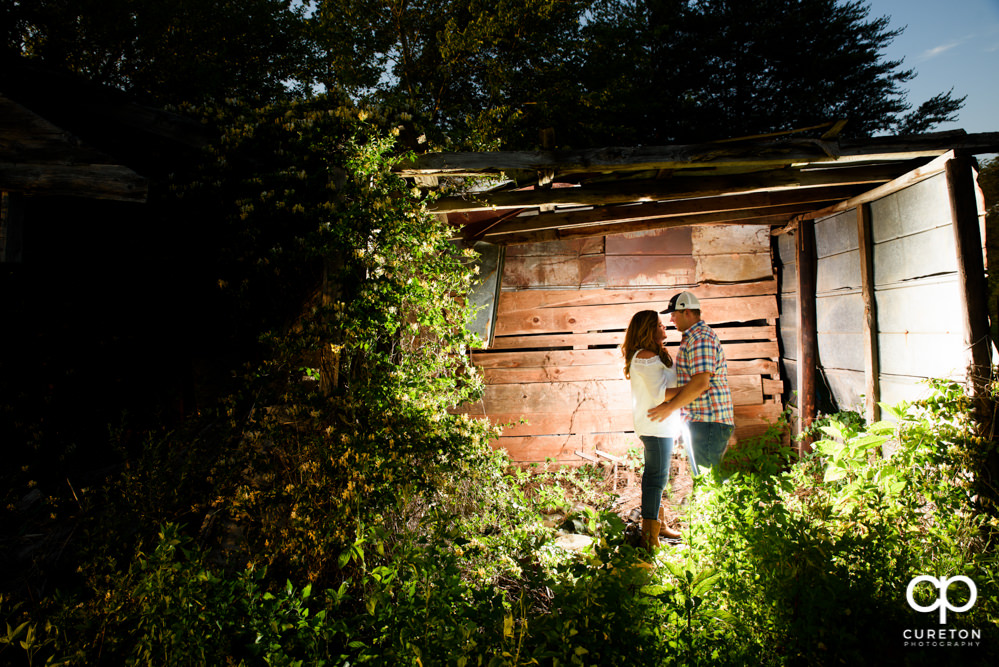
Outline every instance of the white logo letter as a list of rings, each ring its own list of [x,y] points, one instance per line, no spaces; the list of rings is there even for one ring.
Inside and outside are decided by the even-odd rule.
[[[928,575],[920,575],[911,580],[906,590],[906,600],[910,607],[917,611],[925,613],[939,608],[939,624],[946,624],[947,609],[954,612],[964,612],[969,610],[977,600],[977,587],[970,578],[960,575],[954,577],[938,579]],[[914,599],[913,594],[916,585],[924,581],[931,583],[937,587],[939,594],[935,602],[925,607],[917,604]],[[947,593],[951,582],[962,582],[968,587],[970,594],[969,600],[963,607],[954,607],[948,602]]]

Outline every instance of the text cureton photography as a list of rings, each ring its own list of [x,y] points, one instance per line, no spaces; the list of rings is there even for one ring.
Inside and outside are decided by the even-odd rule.
[[[906,599],[910,607],[916,611],[923,613],[939,610],[939,624],[943,627],[947,622],[947,611],[958,613],[969,611],[977,601],[977,586],[970,578],[963,576],[938,578],[922,574],[912,579],[907,586]],[[902,634],[904,647],[976,647],[981,645],[981,631],[976,629],[936,627],[938,628],[906,628]],[[931,605],[921,605],[916,602],[914,594],[916,587],[921,583],[928,583],[937,588],[937,599]],[[968,588],[968,600],[963,605],[955,606],[948,599],[948,591],[952,583],[962,584]]]
[[[902,634],[904,647],[932,647],[936,646],[947,647],[959,647],[963,646],[976,647],[981,645],[981,631],[976,629],[960,629],[946,628],[942,629],[932,628],[916,628],[914,629],[905,629]]]

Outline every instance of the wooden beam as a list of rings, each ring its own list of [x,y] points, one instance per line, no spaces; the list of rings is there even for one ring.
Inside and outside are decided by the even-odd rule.
[[[499,221],[489,232],[494,235],[550,229],[563,229],[601,224],[612,224],[654,219],[671,216],[746,210],[758,211],[773,207],[807,203],[812,204],[843,200],[858,195],[866,188],[862,185],[799,188],[790,190],[729,195],[707,198],[683,199],[637,205],[601,206],[582,211],[556,212]]]
[[[148,181],[127,166],[108,164],[27,164],[0,162],[0,189],[21,192],[31,195],[63,195],[103,199],[144,202],[147,196]]]
[[[487,232],[484,237],[488,242],[505,245],[525,244],[557,240],[564,240],[648,231],[667,228],[697,225],[715,225],[719,224],[738,225],[783,225],[797,215],[823,207],[823,202],[805,203],[757,209],[738,210],[699,214],[670,216],[620,223],[583,226],[576,226],[564,229],[546,229],[531,231],[505,233],[496,231]]]
[[[967,134],[962,131],[847,141],[825,141],[805,138],[789,140],[637,147],[611,147],[571,151],[432,153],[417,156],[413,161],[401,164],[397,171],[404,176],[431,175],[479,175],[509,171],[530,171],[555,170],[558,174],[650,170],[672,170],[695,167],[732,167],[769,168],[800,163],[846,163],[856,161],[896,160],[936,156],[951,148],[960,147],[973,154],[999,152],[999,133]]]
[[[637,309],[634,304],[612,304],[598,308],[546,308],[533,311],[523,311],[497,317],[495,336],[599,331],[625,328]],[[774,295],[705,300],[701,302],[705,321],[709,324],[716,322],[741,322],[774,318],[778,317],[777,300]],[[663,300],[652,307],[658,310],[664,309],[669,297],[680,288],[671,292],[662,290]]]
[[[991,363],[987,305],[988,296],[984,266],[982,241],[971,158],[961,155],[946,164],[946,176],[952,216],[952,223],[955,239],[959,279],[964,300],[964,329],[965,343],[971,352],[971,365],[969,373],[974,395],[980,402],[979,408],[983,408],[991,375]]]
[[[540,308],[595,306],[617,303],[652,304],[650,308],[668,301],[679,289],[671,289],[581,290],[576,289],[562,290],[523,290],[502,292],[499,301],[499,314]],[[777,294],[777,282],[773,278],[754,282],[730,284],[706,284],[696,287],[696,293],[700,300]]]
[[[796,235],[796,255],[798,311],[797,336],[797,372],[799,433],[808,429],[817,414],[816,391],[816,377],[818,360],[817,349],[816,286],[816,255],[814,225],[814,220],[801,220]],[[800,453],[807,453],[811,448],[811,441],[803,440],[800,444]]]
[[[775,190],[806,187],[860,184],[876,185],[892,180],[912,167],[906,163],[821,169],[805,169],[787,168],[724,176],[689,176],[675,175],[671,178],[654,180],[601,182],[577,187],[561,187],[548,190],[510,190],[440,198],[429,207],[433,212],[447,212],[536,207],[547,204],[566,206],[584,206],[648,202],[734,194],[754,191]]]
[[[807,217],[814,219],[820,219],[841,212],[849,210],[885,197],[936,175],[944,171],[946,165],[954,156],[953,151],[948,151],[933,160],[910,171],[888,182],[867,191],[859,195],[815,212]]]
[[[21,262],[23,257],[23,233],[24,211],[24,197],[20,192],[0,192],[0,263],[14,263]]]
[[[880,373],[878,343],[878,331],[874,290],[874,267],[871,213],[869,204],[862,204],[857,207],[857,223],[861,278],[862,283],[861,290],[864,309],[863,325],[865,382],[865,416],[868,422],[872,423],[880,419]]]
[[[503,336],[495,338],[490,345],[489,350],[516,349],[524,349],[569,348],[578,350],[595,349],[589,346],[620,346],[624,338],[624,330],[594,333],[572,333],[516,336]],[[776,325],[766,325],[764,326],[732,327],[713,328],[721,341],[737,341],[776,340]]]

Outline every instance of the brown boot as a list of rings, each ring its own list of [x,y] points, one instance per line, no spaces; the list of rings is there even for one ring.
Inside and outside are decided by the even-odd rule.
[[[660,522],[656,520],[642,518],[642,546],[646,548],[651,554],[659,549],[661,545],[659,540]]]
[[[669,539],[680,539],[682,536],[680,532],[668,526],[666,522],[664,507],[661,505],[659,509],[659,519],[660,527],[659,536],[668,538]]]

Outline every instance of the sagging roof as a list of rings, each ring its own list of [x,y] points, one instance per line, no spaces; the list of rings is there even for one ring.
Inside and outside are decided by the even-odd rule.
[[[834,135],[842,125],[829,123],[829,131],[820,136],[754,137],[703,144],[650,147],[619,147],[569,151],[449,153],[427,153],[400,167],[398,172],[428,189],[472,178],[486,180],[461,196],[442,196],[429,208],[446,216],[464,239],[506,245],[606,235],[693,224],[767,224],[780,226],[875,191],[881,194],[937,173],[948,155],[975,155],[999,152],[999,133],[968,134],[962,130],[919,135],[878,137],[864,140],[837,140]]]
[[[145,201],[149,179],[163,176],[177,165],[189,162],[209,140],[206,128],[191,120],[139,103],[122,91],[92,83],[70,73],[55,71],[24,58],[0,57],[0,189],[35,195],[70,195],[80,197],[133,201]]]

